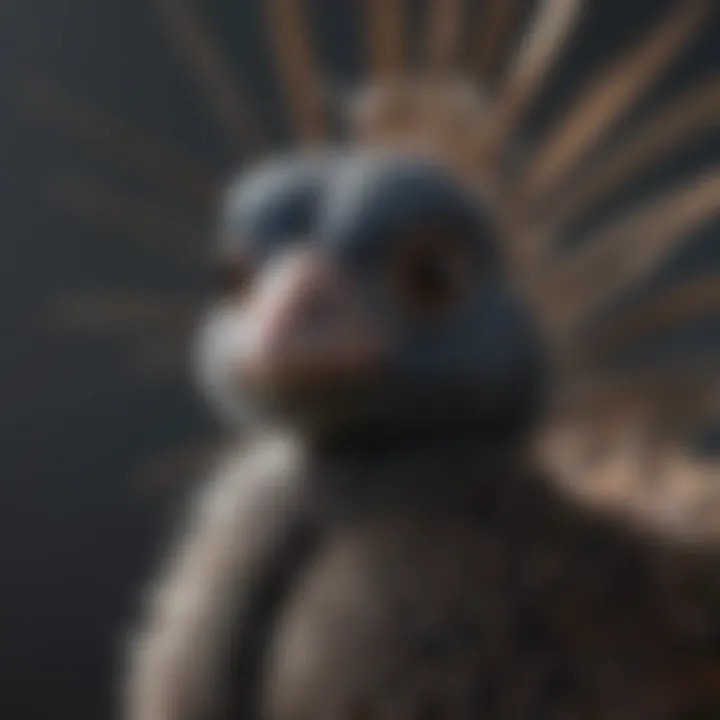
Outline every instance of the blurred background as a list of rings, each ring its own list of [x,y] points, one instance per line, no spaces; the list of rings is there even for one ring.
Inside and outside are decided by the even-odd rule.
[[[0,552],[4,570],[0,586],[0,716],[9,720],[52,717],[94,720],[111,716],[113,684],[123,638],[143,583],[158,556],[169,519],[193,477],[195,462],[211,447],[216,430],[192,389],[184,361],[186,340],[207,288],[209,234],[215,190],[260,148],[292,145],[292,127],[284,110],[261,0],[204,0],[190,17],[167,10],[173,3],[142,0],[6,0],[0,8],[0,186],[2,351],[0,355],[2,414],[0,509]],[[545,128],[594,67],[628,47],[671,4],[662,0],[596,0],[524,129],[529,137]],[[350,86],[365,72],[362,1],[312,0],[312,39],[324,61],[329,85]],[[647,173],[615,203],[627,203],[691,169],[716,167],[720,155],[720,132],[700,135],[661,167]],[[692,48],[652,91],[647,107],[695,79],[720,72],[720,27],[716,17]],[[673,259],[666,272],[720,264],[717,223]],[[427,2],[408,2],[405,8],[411,55]],[[467,67],[475,61],[472,34],[488,1],[469,2]],[[704,323],[700,334],[720,340],[717,323]],[[676,342],[697,342],[697,327]],[[519,14],[530,12],[529,2],[519,4]]]

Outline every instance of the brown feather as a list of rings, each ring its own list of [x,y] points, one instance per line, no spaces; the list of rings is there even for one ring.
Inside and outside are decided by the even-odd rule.
[[[447,167],[461,179],[475,185],[484,178],[479,177],[474,155],[478,133],[487,115],[487,101],[469,81],[449,78],[426,78],[417,82],[375,83],[358,93],[349,109],[348,117],[354,143],[363,147],[389,147],[395,150],[401,149],[427,156]]]
[[[116,160],[176,193],[187,202],[205,211],[217,193],[216,182],[186,162],[176,153],[163,147],[159,143],[102,116],[57,89],[41,85],[27,87],[24,99],[30,109],[74,136],[84,143],[92,146],[110,155]]]
[[[671,252],[692,238],[692,233],[716,216],[720,209],[720,171],[711,171],[694,178],[683,186],[672,190],[630,212],[601,229],[546,273],[537,299],[545,305],[551,324],[561,329],[571,327],[613,297],[624,291],[633,283],[652,272]]]
[[[504,53],[513,34],[514,27],[519,15],[519,0],[487,0],[484,4],[480,18],[480,31],[474,41],[474,45],[477,49],[475,65],[477,75],[482,85],[488,86],[493,85]]]
[[[249,104],[239,88],[239,84],[231,72],[229,62],[203,22],[198,12],[190,0],[154,0],[166,28],[191,66],[198,79],[202,83],[217,117],[234,140],[243,155],[259,150],[265,143],[255,121],[250,115]]]
[[[717,382],[715,367],[716,357],[699,361],[677,360],[667,360],[639,368],[619,369],[594,369],[589,373],[583,368],[565,375],[559,384],[553,400],[553,413],[570,414],[577,418],[583,413],[590,419],[603,419],[615,413],[623,413],[633,409],[642,409],[648,402],[657,406],[676,403],[683,397],[697,396],[699,388],[706,390]]]
[[[114,228],[124,228],[143,241],[184,256],[197,258],[202,256],[204,248],[203,235],[199,229],[197,222],[180,213],[157,207],[132,197],[98,187],[89,180],[81,178],[65,178],[54,186],[55,195],[66,208],[87,218],[107,224]]]
[[[271,39],[276,67],[284,93],[287,110],[295,133],[301,144],[316,144],[324,138],[325,130],[322,89],[319,82],[319,74],[314,56],[309,24],[309,13],[305,0],[268,0],[264,4],[266,10],[267,24]]]
[[[546,205],[550,214],[543,224],[547,226],[545,236],[550,237],[578,218],[594,204],[620,187],[623,183],[689,142],[697,140],[699,133],[717,128],[720,121],[720,76],[716,75],[691,87],[679,97],[675,97],[658,111],[654,111],[651,118],[634,129],[630,135],[583,171],[583,176],[565,185],[552,202]]]
[[[193,298],[177,297],[171,295],[142,293],[129,294],[83,296],[57,302],[54,309],[55,315],[63,325],[74,329],[81,328],[87,330],[109,332],[130,332],[134,334],[146,334],[154,335],[160,332],[189,330],[197,318],[197,303]]]
[[[367,49],[370,79],[374,79],[400,76],[405,69],[407,58],[407,41],[405,29],[405,9],[403,0],[366,0],[363,4],[365,11],[365,20],[366,26],[365,35],[368,45]]]
[[[538,95],[581,18],[585,0],[543,0],[519,47],[518,52],[507,73],[493,109],[484,143],[490,152],[498,152],[516,129],[524,113]]]
[[[593,427],[567,428],[548,435],[540,445],[541,460],[561,485],[581,499],[596,513],[607,510],[624,518],[633,527],[642,527],[659,531],[661,536],[677,544],[690,543],[708,549],[720,541],[720,462],[692,456],[675,446],[648,446],[632,432],[632,425],[623,425],[615,434],[602,435],[599,452],[595,446],[599,433]]]
[[[645,367],[609,373],[598,370],[589,375],[580,374],[574,381],[567,378],[554,399],[554,405],[541,432],[541,441],[557,432],[564,442],[576,443],[575,447],[565,448],[564,453],[586,454],[588,461],[600,462],[605,454],[609,455],[612,443],[627,442],[645,453],[656,453],[666,447],[686,447],[720,417],[720,383],[717,376],[717,359],[663,363],[655,367]]]
[[[720,273],[707,273],[698,277],[676,284],[660,294],[642,302],[637,306],[613,316],[612,320],[600,327],[596,325],[584,332],[577,344],[582,346],[583,354],[594,363],[602,363],[607,357],[649,334],[666,330],[710,314],[720,312]]]
[[[429,5],[426,26],[426,42],[425,55],[429,72],[440,73],[446,73],[452,70],[457,64],[463,31],[463,4],[461,0],[435,0]]]
[[[585,497],[596,510],[606,506],[629,514],[630,521],[659,525],[667,537],[677,532],[687,539],[695,535],[704,544],[710,539],[720,541],[720,463],[715,459],[692,456],[687,449],[689,443],[720,415],[720,389],[714,361],[681,362],[617,373],[566,386],[539,437],[537,446],[542,463],[563,485]],[[710,524],[708,512],[700,522],[702,504],[714,503],[715,513]]]
[[[543,195],[553,189],[587,154],[596,144],[631,109],[658,78],[661,72],[669,66],[689,44],[703,25],[713,5],[709,0],[684,0],[679,2],[676,10],[654,27],[644,39],[587,85],[546,138],[540,142],[539,149],[528,165],[520,182],[518,196],[524,201],[541,203]]]

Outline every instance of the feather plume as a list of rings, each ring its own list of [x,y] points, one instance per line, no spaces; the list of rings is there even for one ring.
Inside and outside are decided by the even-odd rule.
[[[428,9],[428,16],[426,24],[426,44],[425,53],[428,69],[431,73],[445,74],[452,70],[457,63],[462,36],[463,22],[463,3],[459,0],[433,0]]]
[[[230,69],[230,64],[189,0],[155,0],[162,20],[204,87],[218,118],[234,140],[244,157],[251,150],[256,151],[265,145],[256,122],[250,115],[248,102],[241,92],[239,86]]]
[[[81,141],[111,156],[115,160],[172,191],[185,201],[200,209],[206,209],[215,196],[218,189],[215,182],[179,157],[177,153],[161,146],[157,141],[144,137],[114,121],[108,120],[89,108],[79,103],[58,89],[40,85],[26,87],[24,99],[27,107],[55,125],[70,133]]]
[[[164,294],[132,293],[76,297],[56,303],[55,316],[62,325],[74,329],[92,330],[98,332],[129,332],[135,334],[150,334],[178,330],[189,331],[196,320],[198,302],[185,296],[176,297]]]
[[[567,330],[598,310],[607,302],[653,271],[677,248],[692,238],[692,234],[720,212],[720,172],[714,170],[696,177],[681,187],[672,189],[602,228],[547,271],[542,280],[542,290],[537,296],[539,301],[544,302],[551,324],[561,330]]]
[[[365,20],[366,24],[365,35],[368,45],[368,59],[370,78],[377,79],[400,76],[405,69],[407,58],[407,41],[405,29],[405,10],[403,0],[367,0],[363,4],[365,11]]]
[[[545,207],[550,209],[548,218],[544,221],[546,237],[551,237],[567,226],[598,202],[647,168],[666,158],[670,153],[695,140],[701,132],[716,129],[720,123],[720,76],[716,75],[693,86],[679,97],[675,97],[659,110],[654,112],[649,120],[640,124],[621,142],[611,149],[598,161],[593,162],[580,178],[566,185]]]
[[[94,221],[101,221],[111,227],[122,227],[144,242],[189,257],[197,258],[202,256],[204,247],[203,235],[199,229],[197,221],[182,214],[154,206],[132,197],[98,187],[90,181],[79,178],[70,177],[59,181],[54,187],[55,195],[66,208]]]
[[[581,17],[585,0],[543,0],[520,45],[516,58],[509,68],[503,83],[498,92],[495,105],[492,110],[484,143],[489,150],[501,148],[513,134],[527,109],[536,98],[550,75]]]
[[[481,84],[488,86],[492,86],[503,55],[512,37],[514,28],[519,12],[519,0],[500,0],[495,2],[485,2],[480,17],[480,32],[474,40],[474,45],[477,49],[475,64],[476,72]]]
[[[305,144],[314,144],[320,142],[325,134],[323,94],[319,81],[319,75],[312,48],[309,23],[308,10],[304,0],[269,0],[264,3],[266,9],[267,23],[271,38],[276,66],[284,92],[288,113],[299,142]]]
[[[677,8],[652,29],[648,36],[588,84],[541,143],[535,157],[531,159],[521,178],[517,195],[521,202],[537,203],[565,177],[641,98],[662,73],[679,55],[696,35],[711,10],[712,3],[707,0],[682,0]]]
[[[661,293],[621,313],[613,314],[611,320],[601,325],[594,324],[592,328],[586,329],[576,341],[588,362],[600,364],[619,351],[653,333],[658,333],[720,311],[720,273],[706,273],[700,276],[678,283]]]

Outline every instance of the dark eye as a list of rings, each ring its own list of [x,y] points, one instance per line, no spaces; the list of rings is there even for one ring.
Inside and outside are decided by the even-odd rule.
[[[214,269],[214,289],[216,294],[220,297],[226,299],[238,299],[244,295],[250,282],[252,274],[250,266],[246,259],[241,257],[222,257],[216,261]]]
[[[415,315],[438,316],[452,309],[465,297],[472,287],[476,272],[476,260],[471,245],[465,236],[455,228],[427,228],[415,233],[401,244],[396,257],[394,269],[394,281],[401,300],[406,309]]]

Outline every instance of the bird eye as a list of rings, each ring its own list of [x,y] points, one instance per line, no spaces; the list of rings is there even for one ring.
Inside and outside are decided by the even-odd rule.
[[[249,264],[244,258],[235,256],[221,258],[215,263],[214,274],[214,283],[215,293],[220,297],[224,299],[238,299],[242,297],[246,291],[251,279],[251,269]]]
[[[394,280],[402,302],[408,311],[415,315],[428,316],[437,316],[452,309],[465,295],[472,285],[475,269],[474,254],[464,236],[454,228],[426,228],[401,244],[396,258]]]

